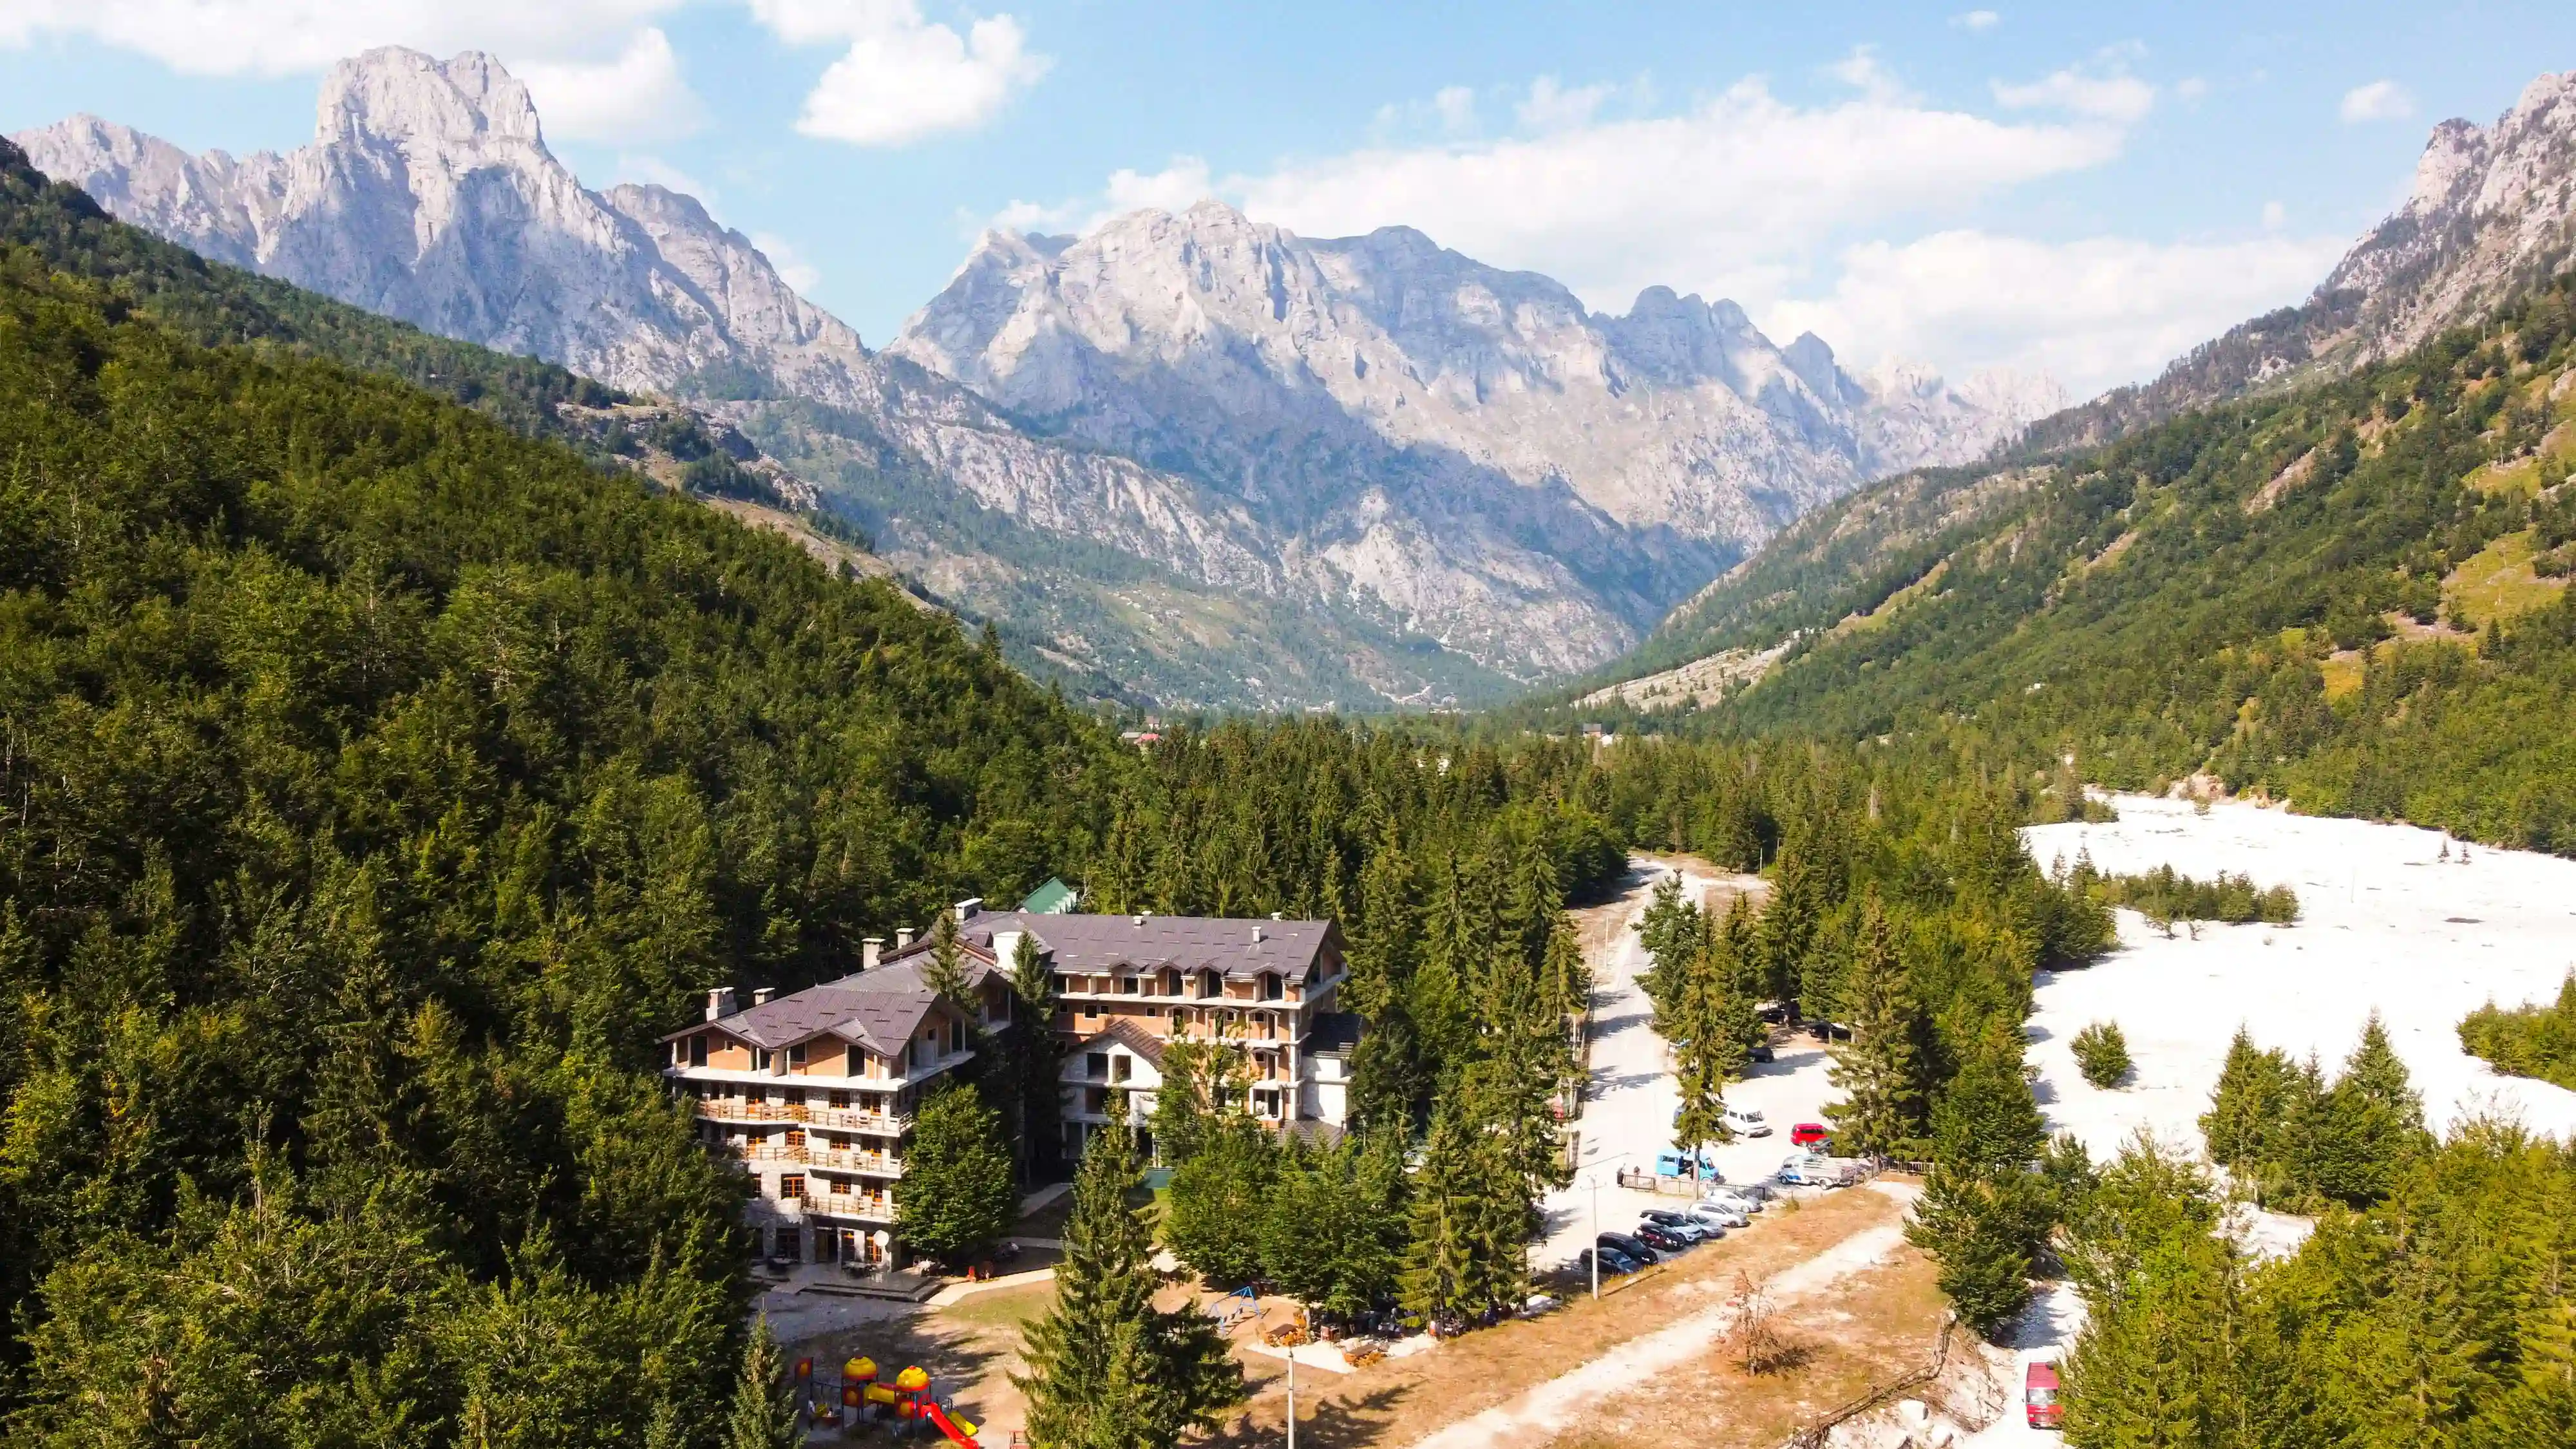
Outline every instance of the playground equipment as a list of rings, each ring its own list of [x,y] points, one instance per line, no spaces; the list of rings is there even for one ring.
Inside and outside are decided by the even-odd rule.
[[[799,1379],[808,1385],[809,1422],[816,1427],[836,1427],[866,1419],[891,1420],[900,1432],[912,1424],[926,1424],[963,1449],[981,1449],[975,1437],[978,1425],[955,1415],[952,1404],[939,1400],[928,1372],[916,1365],[903,1368],[890,1383],[879,1381],[878,1365],[866,1355],[856,1355],[842,1365],[836,1405],[823,1382],[813,1377],[811,1360],[798,1361]]]

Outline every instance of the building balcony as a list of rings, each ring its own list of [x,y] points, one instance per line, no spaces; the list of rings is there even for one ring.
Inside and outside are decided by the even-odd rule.
[[[794,1123],[845,1131],[854,1131],[885,1136],[900,1136],[910,1128],[910,1116],[808,1105],[745,1102],[727,1099],[702,1099],[695,1102],[696,1116],[702,1120],[725,1122],[759,1122]]]
[[[776,1145],[755,1146],[746,1151],[727,1147],[724,1155],[747,1164],[802,1166],[823,1170],[899,1178],[903,1170],[901,1157],[890,1153],[838,1149],[807,1143],[794,1146]]]
[[[836,1219],[891,1226],[897,1222],[897,1211],[891,1194],[827,1194],[809,1193],[791,1202],[782,1199],[781,1206],[794,1206],[805,1220]]]

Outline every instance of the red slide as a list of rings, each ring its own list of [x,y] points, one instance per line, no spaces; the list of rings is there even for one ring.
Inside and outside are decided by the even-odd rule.
[[[959,1427],[936,1402],[924,1400],[921,1413],[952,1442],[966,1449],[980,1449],[978,1441]]]

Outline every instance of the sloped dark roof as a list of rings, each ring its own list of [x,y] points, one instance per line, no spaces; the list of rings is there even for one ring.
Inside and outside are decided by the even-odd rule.
[[[979,912],[958,928],[961,945],[980,962],[993,962],[995,934],[1017,930],[1031,934],[1052,957],[1056,969],[1077,972],[1106,972],[1121,969],[1218,970],[1229,978],[1244,979],[1266,973],[1300,975],[1315,965],[1329,943],[1338,947],[1338,930],[1333,921],[1080,914],[1044,914],[1025,911]],[[922,958],[931,946],[926,936],[911,943],[893,959],[908,963]]]
[[[881,1055],[900,1056],[938,998],[923,977],[929,958],[925,955],[791,993],[709,1023],[694,1024],[663,1039],[684,1036],[711,1025],[761,1048],[775,1051],[824,1034],[836,1034]],[[978,987],[992,974],[992,967],[969,957],[961,963],[969,988]]]
[[[1076,1043],[1072,1050],[1083,1051],[1111,1045],[1123,1046],[1159,1069],[1163,1061],[1166,1041],[1123,1019],[1113,1019],[1106,1027]]]

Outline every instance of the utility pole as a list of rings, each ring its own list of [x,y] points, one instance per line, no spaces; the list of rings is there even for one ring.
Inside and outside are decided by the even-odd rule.
[[[1296,1439],[1296,1428],[1295,1371],[1297,1363],[1296,1352],[1298,1345],[1291,1344],[1288,1353],[1287,1386],[1287,1449],[1295,1449]]]
[[[1591,1297],[1596,1303],[1600,1296],[1600,1245],[1598,1221],[1598,1175],[1596,1170],[1588,1179],[1590,1202],[1590,1224],[1593,1237],[1586,1251],[1591,1271]]]

